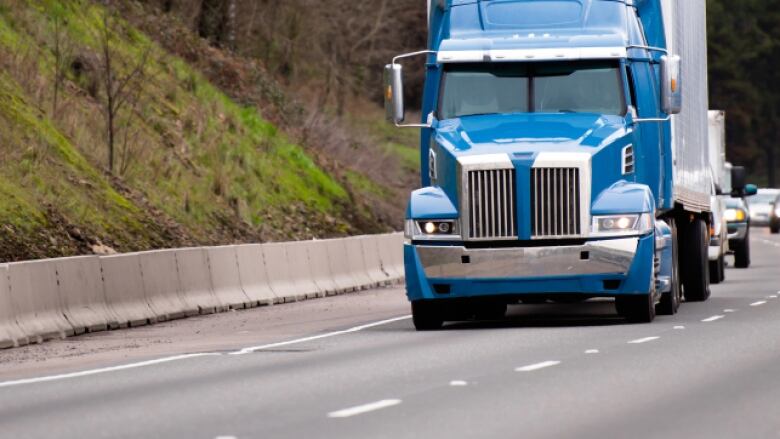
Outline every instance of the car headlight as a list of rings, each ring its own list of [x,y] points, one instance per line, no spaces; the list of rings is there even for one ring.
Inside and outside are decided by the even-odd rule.
[[[406,220],[405,227],[405,237],[409,240],[456,240],[460,239],[459,232],[459,224],[457,220],[448,219],[444,220]]]
[[[742,209],[732,209],[734,208],[725,210],[725,217],[728,222],[740,222],[745,221],[747,216],[745,211]]]
[[[653,216],[648,213],[643,214],[631,214],[617,215],[593,216],[592,223],[592,235],[611,236],[641,235],[650,232],[653,228]]]

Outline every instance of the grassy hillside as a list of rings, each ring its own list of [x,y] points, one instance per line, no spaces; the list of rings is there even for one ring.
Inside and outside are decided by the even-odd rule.
[[[166,51],[146,35],[117,17],[108,16],[103,8],[89,1],[7,0],[0,4],[0,261],[101,251],[104,246],[123,251],[182,245],[284,239],[380,230],[369,210],[355,212],[352,185],[381,198],[385,189],[356,172],[342,172],[338,179],[324,170],[308,152],[266,120],[254,104],[238,105],[188,63]],[[106,171],[107,158],[102,33],[106,20],[110,26],[109,47],[117,80],[140,68],[141,74],[117,120],[116,166],[112,174]]]

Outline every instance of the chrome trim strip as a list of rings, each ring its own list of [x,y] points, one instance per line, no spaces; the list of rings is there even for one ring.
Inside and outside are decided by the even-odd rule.
[[[474,279],[510,278],[598,274],[627,274],[638,248],[639,237],[589,242],[579,246],[562,246],[515,248],[467,249],[461,246],[415,246],[427,278]],[[582,252],[588,252],[590,257],[586,260],[582,259]],[[469,263],[463,263],[464,256],[468,256]]]

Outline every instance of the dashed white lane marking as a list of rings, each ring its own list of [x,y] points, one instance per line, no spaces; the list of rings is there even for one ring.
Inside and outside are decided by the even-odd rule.
[[[561,363],[560,361],[546,361],[538,363],[529,365],[515,368],[515,372],[529,372],[538,370],[550,367],[555,366]]]
[[[723,312],[726,313],[733,313],[737,311],[734,309],[724,309]]]
[[[236,436],[218,436],[214,438],[217,439],[237,439]]]
[[[589,349],[585,351],[585,354],[598,354],[600,351],[597,349]]]
[[[700,320],[703,322],[711,322],[719,320],[725,317],[724,315],[716,315],[714,316]]]
[[[197,353],[195,354],[186,354],[145,361],[117,366],[100,368],[77,372],[55,375],[41,377],[0,382],[0,388],[25,384],[29,384],[53,381],[65,379],[82,377],[105,373],[156,365],[180,360],[208,356],[219,356],[219,353]]]
[[[767,299],[775,299],[779,296],[775,295],[771,295],[767,296]]]
[[[750,304],[750,306],[754,307],[763,305],[764,304],[768,302],[761,300],[763,301],[758,301]]]
[[[659,336],[651,336],[653,337],[648,337],[637,339],[627,342],[629,344],[640,344],[656,340],[660,338]]]
[[[328,413],[328,417],[333,418],[345,418],[362,414],[386,408],[401,404],[401,399],[387,399],[379,401],[357,406]]]
[[[676,330],[681,330],[685,329],[685,326],[679,325],[675,326],[672,328]]]
[[[300,338],[298,339],[244,348],[238,351],[230,352],[229,355],[241,355],[263,350],[271,349],[286,346],[327,338],[361,331],[362,330],[395,322],[410,319],[411,315],[389,319],[367,324],[357,326],[344,330]]]
[[[449,382],[449,385],[455,387],[466,386],[469,384],[465,381],[461,380],[454,380]]]

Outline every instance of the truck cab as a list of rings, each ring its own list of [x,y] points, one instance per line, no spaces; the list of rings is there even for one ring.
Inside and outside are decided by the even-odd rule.
[[[708,250],[712,179],[707,154],[706,36],[704,32],[704,1],[625,0],[429,0],[429,47],[423,51],[398,56],[385,68],[387,117],[397,125],[421,128],[421,187],[410,195],[405,224],[406,288],[417,329],[437,329],[445,320],[498,317],[505,312],[507,304],[581,300],[598,297],[614,297],[618,312],[632,322],[650,322],[658,312],[674,314],[681,300],[681,283],[690,302],[709,297]],[[415,56],[426,56],[426,74],[421,123],[404,125],[402,60]],[[676,35],[674,23],[687,17],[692,26],[686,35]],[[688,273],[681,279],[681,265]],[[688,261],[681,264],[678,253]]]

